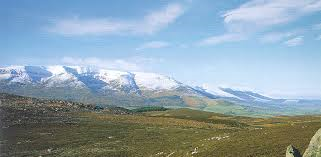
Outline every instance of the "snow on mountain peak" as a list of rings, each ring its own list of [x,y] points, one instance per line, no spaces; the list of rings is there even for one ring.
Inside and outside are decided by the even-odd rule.
[[[224,91],[222,87],[211,87],[211,86],[207,84],[204,84],[200,87],[198,87],[209,93],[222,97],[228,97],[240,99],[240,98],[234,95]]]
[[[92,67],[78,66],[68,66],[54,65],[52,66],[12,66],[8,67],[0,68],[0,80],[6,80],[12,83],[18,82],[26,84],[30,83],[37,84],[42,84],[48,87],[65,87],[63,86],[74,87],[95,86],[95,88],[105,88],[112,89],[116,90],[126,88],[126,90],[132,90],[136,91],[140,88],[147,90],[167,90],[174,89],[183,84],[179,82],[170,77],[154,73],[134,72],[134,73],[122,71],[103,69],[96,68]]]
[[[25,66],[10,66],[8,67],[0,68],[0,80],[4,80],[8,79],[12,80],[9,82],[14,83],[18,83],[31,82],[31,78],[27,75]]]
[[[183,84],[179,82],[170,77],[154,73],[147,73],[139,72],[135,72],[135,79],[138,86],[144,88],[152,90],[160,90],[162,89],[167,90],[174,89]]]
[[[112,70],[101,69],[100,71],[99,69],[98,76],[99,76],[104,80],[107,82],[108,82],[119,79],[123,76],[131,76],[132,74],[128,72],[127,72]]]
[[[48,66],[47,69],[49,71],[54,75],[58,75],[61,74],[66,73],[66,71],[63,66],[59,66],[57,65],[55,66]]]

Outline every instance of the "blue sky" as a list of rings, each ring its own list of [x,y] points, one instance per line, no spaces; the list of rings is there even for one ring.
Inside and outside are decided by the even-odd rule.
[[[284,0],[232,0],[228,1],[196,0],[159,1],[141,0],[134,1],[124,0],[97,0],[87,1],[71,0],[67,1],[51,0],[47,1],[37,0],[12,0],[8,1],[1,1],[0,10],[0,65],[51,65],[55,64],[74,65],[93,65],[106,68],[133,71],[143,71],[160,73],[172,76],[182,82],[214,89],[219,86],[249,89],[274,97],[300,98],[321,98],[321,0],[306,0],[302,1]]]

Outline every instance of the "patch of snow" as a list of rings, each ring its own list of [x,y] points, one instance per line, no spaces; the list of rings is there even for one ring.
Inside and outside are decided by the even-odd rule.
[[[5,80],[10,78],[11,77],[13,76],[9,73],[7,73],[1,74],[0,72],[0,80]]]
[[[248,94],[248,96],[249,96],[255,99],[255,101],[264,102],[269,102],[273,100],[268,99],[264,99],[253,96]]]
[[[162,75],[153,73],[147,73],[139,72],[135,72],[135,80],[137,85],[142,88],[152,90],[169,90],[177,88],[181,85],[181,83],[167,76]]]
[[[300,100],[296,99],[288,99],[283,102],[284,103],[299,103]]]
[[[76,87],[78,88],[83,87],[86,85],[80,81],[74,76],[72,74],[66,73],[61,73],[63,74],[54,75],[46,80],[45,80],[47,88],[48,87]]]
[[[73,69],[79,74],[83,74],[96,73],[98,72],[98,69],[94,68],[95,67],[85,66],[66,66]]]
[[[24,73],[22,74],[18,77],[15,77],[10,80],[10,83],[31,83],[31,79],[29,78],[27,74]]]
[[[218,95],[224,97],[231,97],[235,98],[240,99],[242,100],[243,99],[232,94],[228,93],[224,91],[220,88],[217,89],[215,91],[215,89],[211,92],[213,92]]]
[[[110,85],[111,86],[107,86],[107,88],[114,89],[120,88],[125,86],[130,88],[134,91],[136,91],[138,87],[137,88],[136,83],[134,79],[134,75],[132,73],[128,72],[119,71],[113,70],[109,70],[101,69],[98,74],[97,73],[94,77]]]
[[[26,70],[24,66],[10,66],[6,68],[4,68],[8,71],[10,71],[11,77],[12,79],[9,81],[12,83],[29,83],[31,82],[31,78],[27,75]]]
[[[53,75],[57,75],[61,74],[66,73],[66,71],[63,66],[49,66],[48,65],[47,70],[53,74]]]
[[[43,82],[45,82],[47,87],[83,87],[85,86],[84,83],[83,83],[77,79],[77,77],[72,74],[67,72],[64,66],[49,66],[48,65],[47,70],[53,74],[52,76],[44,79]]]
[[[2,68],[8,71],[24,72],[25,72],[25,66],[9,66],[4,68]]]
[[[128,84],[126,83],[130,82],[127,80],[131,79],[131,74],[127,72],[113,70],[109,70],[101,69],[97,75],[101,80],[107,83],[112,82],[110,81],[120,80],[121,84],[122,83]],[[123,79],[121,80],[119,79]]]
[[[214,95],[220,96],[223,97],[237,98],[238,99],[243,100],[243,99],[227,92],[223,91],[221,87],[212,87],[207,84],[203,84],[202,87],[205,91]]]

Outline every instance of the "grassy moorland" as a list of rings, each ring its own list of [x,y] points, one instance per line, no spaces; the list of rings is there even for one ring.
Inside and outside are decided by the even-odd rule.
[[[63,106],[64,102],[46,102],[36,103],[44,107],[30,105],[30,99],[21,101],[19,99],[13,103],[1,102],[0,107],[0,156],[156,156],[242,156],[269,156],[274,157],[285,156],[286,147],[291,144],[295,145],[301,152],[305,150],[312,136],[321,126],[321,116],[300,116],[290,117],[256,118],[229,116],[208,112],[185,109],[179,109],[152,111],[148,108],[133,112],[119,108],[114,108],[103,110],[95,110],[90,106],[76,107],[71,104],[67,107]]]

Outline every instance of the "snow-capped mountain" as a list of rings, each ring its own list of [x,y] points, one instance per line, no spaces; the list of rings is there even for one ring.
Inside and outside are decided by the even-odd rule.
[[[207,89],[203,87],[196,87],[196,89],[201,90],[205,92],[210,93],[221,99],[233,102],[242,103],[242,104],[251,105],[255,104],[256,105],[285,105],[292,104],[290,105],[305,104],[321,104],[321,100],[317,100],[297,99],[283,99],[273,98],[248,90],[244,90],[237,88],[227,88],[219,87],[215,88]]]
[[[205,92],[210,93],[218,97],[225,98],[233,98],[242,100],[240,99],[243,99],[235,95],[228,92],[224,91],[224,88],[219,87],[213,88],[209,88],[205,86],[204,88],[204,86],[202,87],[196,86],[198,87],[194,87],[197,89]]]
[[[194,87],[180,82],[171,77],[155,73],[135,72],[129,72],[90,67],[78,66],[63,66],[57,65],[55,66],[18,66],[0,67],[0,92],[10,93],[15,94],[40,98],[50,98],[77,101],[85,103],[94,103],[102,105],[131,106],[139,106],[154,105],[180,107],[188,107],[203,110],[231,114],[253,115],[262,114],[274,115],[291,114],[321,113],[321,100],[287,99],[275,99],[251,91],[229,88],[220,88],[209,89],[202,87]]]
[[[163,75],[154,73],[134,72],[130,72],[111,70],[91,67],[73,66],[10,66],[8,67],[0,68],[0,81],[7,85],[13,85],[20,84],[18,85],[40,86],[44,88],[59,88],[65,87],[77,89],[88,89],[95,92],[101,92],[112,91],[122,93],[140,95],[142,91],[149,91],[153,92],[168,91],[180,90],[184,89],[187,93],[201,96],[202,94],[193,88],[178,81],[170,77]]]
[[[184,95],[204,97],[214,99],[221,99],[242,102],[280,103],[289,103],[298,102],[301,100],[274,99],[251,91],[229,88],[220,88],[222,87],[208,89],[205,87],[193,87],[180,82],[171,77],[155,73],[135,72],[129,72],[82,66],[66,66],[56,65],[54,66],[11,66],[0,68],[0,85],[5,89],[9,89],[13,87],[20,88],[27,86],[47,89],[54,88],[64,88],[81,89],[100,94],[112,93],[133,94],[142,96],[146,95],[151,96],[151,95],[164,96],[175,95],[184,96]]]
[[[278,101],[278,99],[274,99],[251,91],[245,90],[240,90],[229,88],[219,88],[220,90],[233,96],[233,97],[243,101],[254,102],[256,101],[261,102],[265,102]]]

